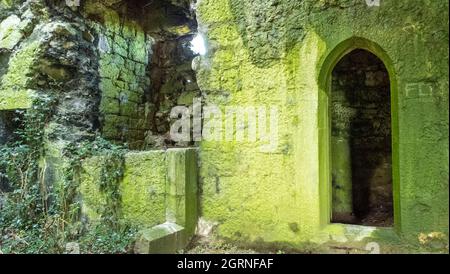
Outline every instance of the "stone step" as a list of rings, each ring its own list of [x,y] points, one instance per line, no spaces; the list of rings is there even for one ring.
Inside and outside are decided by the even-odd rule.
[[[134,249],[135,254],[174,254],[179,250],[184,248],[187,244],[187,240],[185,228],[174,223],[168,222],[147,229],[141,230],[137,238]]]

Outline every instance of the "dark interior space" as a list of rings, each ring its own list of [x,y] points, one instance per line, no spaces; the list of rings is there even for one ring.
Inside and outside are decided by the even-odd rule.
[[[13,142],[17,141],[18,137],[16,133],[20,128],[23,128],[23,111],[19,110],[2,110],[0,113],[0,146],[2,146],[13,143]],[[6,192],[10,191],[10,188],[7,176],[6,175],[6,166],[2,165],[0,160],[0,192]]]
[[[19,129],[23,126],[23,111],[19,110],[0,110],[0,145],[4,145],[17,139],[16,132]]]
[[[388,72],[382,61],[375,55],[367,51],[358,49],[347,54],[336,66],[333,71],[331,97],[332,129],[332,176],[333,198],[333,213],[332,222],[382,227],[393,226],[392,156],[391,141],[391,125],[390,84]]]

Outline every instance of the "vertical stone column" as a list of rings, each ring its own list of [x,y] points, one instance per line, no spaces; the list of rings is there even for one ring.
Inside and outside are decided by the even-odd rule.
[[[352,200],[352,176],[350,142],[348,138],[338,138],[332,138],[332,164],[332,174],[333,196],[333,213],[350,215],[353,211]]]
[[[357,111],[350,107],[344,95],[346,90],[339,89],[335,89],[332,95],[332,129],[331,148],[332,162],[331,167],[332,171],[333,211],[333,220],[340,222],[346,221],[348,222],[352,221],[353,205],[353,189],[352,166],[351,122]]]
[[[167,166],[166,191],[166,222],[151,228],[141,230],[137,238],[134,251],[139,254],[165,254],[174,253],[178,250],[184,249],[195,232],[198,216],[197,181],[197,150],[194,148],[178,148],[167,150],[166,162]]]
[[[196,149],[192,148],[193,149],[171,149],[167,151],[168,170],[167,174],[166,199],[166,221],[178,224],[185,228],[185,234],[187,238],[191,237],[194,234],[197,221],[198,213],[197,186],[197,158]]]

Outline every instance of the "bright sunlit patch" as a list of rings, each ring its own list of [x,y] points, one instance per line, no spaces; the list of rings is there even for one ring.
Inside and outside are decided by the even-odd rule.
[[[190,47],[193,52],[197,54],[204,55],[205,55],[207,51],[205,41],[202,35],[201,34],[197,34],[191,42],[191,46]]]

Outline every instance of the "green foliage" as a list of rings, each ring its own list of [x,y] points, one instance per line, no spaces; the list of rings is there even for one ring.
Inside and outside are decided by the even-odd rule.
[[[107,200],[107,205],[105,208],[105,212],[101,213],[106,222],[110,224],[111,226],[116,227],[118,226],[118,218],[121,214],[120,210],[121,206],[121,198],[119,190],[119,185],[123,178],[124,172],[124,164],[125,162],[124,157],[123,150],[111,149],[106,152],[106,156],[104,159],[104,163],[100,174],[99,187],[100,191],[106,194],[105,196]]]
[[[118,221],[120,216],[121,198],[119,187],[124,175],[124,157],[126,150],[124,147],[112,144],[99,136],[92,142],[88,141],[81,144],[72,143],[67,146],[64,155],[70,161],[65,173],[65,188],[63,192],[67,195],[66,199],[74,208],[71,209],[72,214],[68,213],[72,218],[70,219],[75,220],[79,219],[79,205],[76,201],[76,196],[78,193],[79,181],[77,177],[81,171],[83,160],[97,155],[103,162],[101,166],[101,172],[97,181],[99,191],[104,193],[107,200],[107,205],[102,212],[98,212],[102,217],[103,221],[110,226],[119,229],[120,225]],[[74,212],[76,216],[73,216]]]
[[[61,183],[45,182],[45,171],[40,164],[45,155],[45,128],[51,118],[55,103],[53,98],[41,97],[34,102],[33,107],[29,110],[21,112],[23,119],[19,128],[15,133],[16,140],[0,147],[0,179],[7,183],[8,188],[0,192],[0,249],[4,253],[64,253],[66,242],[73,241],[81,242],[82,252],[91,253],[126,253],[134,234],[134,229],[121,225],[118,221],[120,214],[120,201],[119,184],[123,177],[124,155],[126,150],[122,147],[116,146],[101,138],[80,143],[70,143],[65,146],[63,157],[67,163]],[[79,184],[78,176],[83,160],[94,155],[104,156],[105,162],[98,183],[99,190],[105,193],[108,198],[107,205],[102,215],[103,219],[99,224],[95,224],[90,227],[81,221],[81,207],[78,190]]]
[[[22,113],[24,118],[20,127],[15,133],[15,141],[0,147],[0,175],[8,184],[11,190],[6,193],[1,193],[0,226],[1,236],[0,245],[4,252],[12,252],[16,253],[29,252],[41,253],[44,249],[53,252],[59,251],[57,242],[61,235],[63,223],[56,209],[50,201],[54,197],[50,196],[51,187],[47,186],[42,178],[42,174],[38,164],[43,152],[44,128],[51,116],[55,100],[48,97],[41,97],[36,99],[31,109]]]
[[[94,254],[102,254],[107,253],[111,254],[122,253],[131,253],[131,246],[130,244],[133,240],[136,234],[136,230],[131,228],[121,228],[115,229],[105,223],[100,223],[92,228],[79,239],[80,247],[83,253]]]

